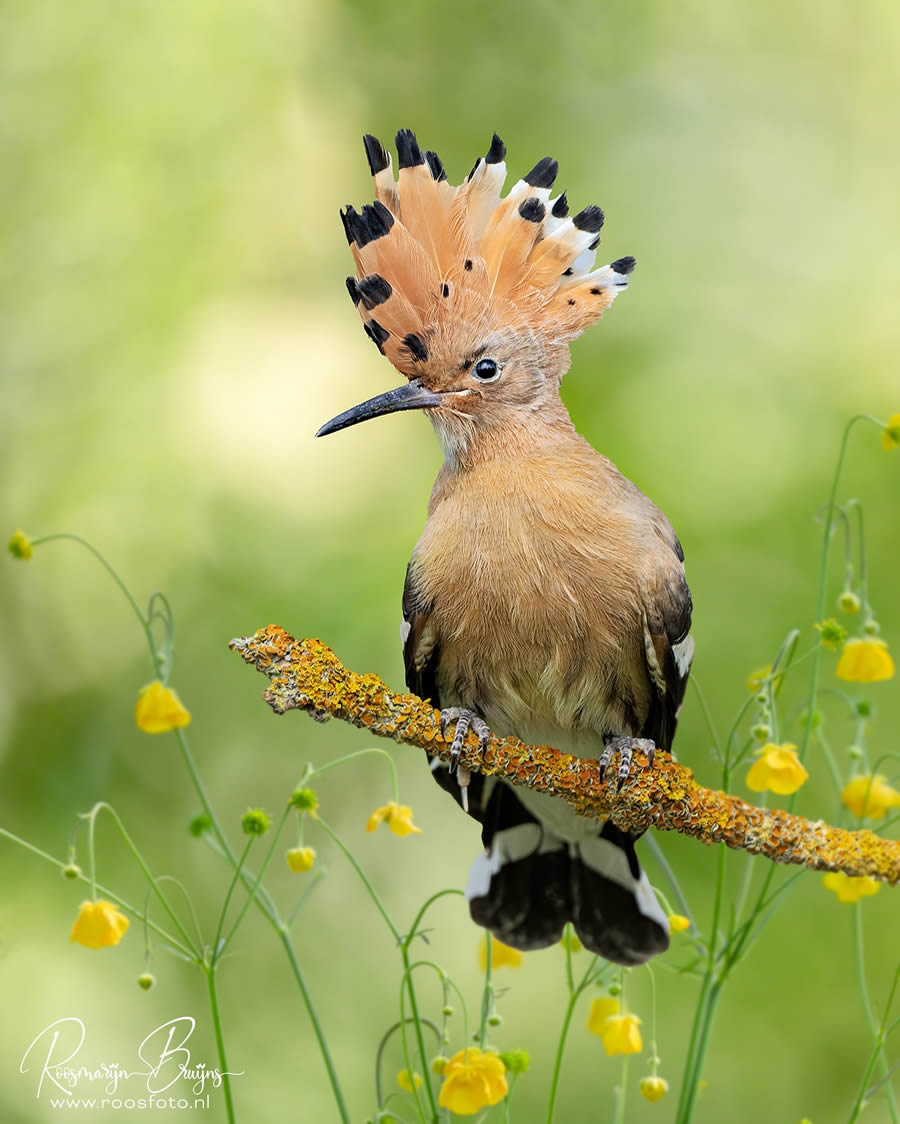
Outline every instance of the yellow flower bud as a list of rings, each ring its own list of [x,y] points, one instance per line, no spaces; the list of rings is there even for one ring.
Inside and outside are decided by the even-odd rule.
[[[151,989],[155,983],[155,978],[150,972],[145,972],[138,976],[137,981],[140,988],[145,991]]]
[[[691,925],[690,919],[683,915],[677,914],[670,914],[668,918],[670,933],[674,934],[688,930]]]
[[[423,1083],[423,1079],[421,1075],[414,1072],[411,1077],[408,1069],[403,1069],[397,1073],[396,1081],[399,1087],[405,1091],[411,1093],[421,1087]]]
[[[844,590],[840,595],[838,599],[838,606],[845,614],[852,615],[858,613],[861,607],[861,602],[859,596],[854,592],[850,590]]]
[[[316,856],[316,852],[313,847],[305,846],[291,849],[286,852],[286,862],[291,871],[298,873],[303,873],[311,870],[315,862]]]
[[[652,1076],[645,1076],[640,1083],[640,1092],[643,1098],[651,1102],[655,1102],[660,1100],[665,1096],[668,1091],[668,1084],[666,1080],[653,1074]]]
[[[14,557],[20,560],[26,561],[31,559],[33,555],[33,545],[32,541],[21,529],[17,529],[11,538],[8,543],[8,550]]]

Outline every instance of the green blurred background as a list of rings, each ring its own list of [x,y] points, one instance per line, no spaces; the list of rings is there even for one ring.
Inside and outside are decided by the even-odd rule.
[[[5,527],[79,532],[103,550],[139,596],[165,589],[178,615],[175,684],[195,716],[189,733],[216,806],[233,829],[248,803],[279,808],[303,766],[371,743],[351,727],[272,716],[260,699],[264,682],[227,651],[227,640],[271,621],[329,642],[349,665],[402,685],[398,608],[405,564],[421,527],[439,451],[425,419],[404,414],[319,442],[312,434],[332,414],[398,381],[365,337],[343,289],[351,265],[336,211],[372,195],[360,137],[412,126],[460,180],[497,128],[509,147],[510,184],[549,151],[576,207],[595,201],[606,208],[605,260],[633,252],[640,263],[630,292],[579,342],[563,393],[579,428],[664,508],[682,536],[695,603],[696,674],[722,727],[744,699],[747,671],[770,660],[790,626],[811,642],[820,529],[816,525],[847,416],[898,410],[900,11],[894,3],[600,3],[312,4],[306,0],[65,2],[3,3],[2,66],[2,506]],[[115,804],[155,869],[180,875],[208,920],[226,887],[225,870],[185,829],[196,808],[172,738],[147,738],[133,724],[134,693],[151,676],[139,629],[109,581],[78,547],[52,544],[25,567],[8,561],[0,590],[0,823],[63,858],[76,814],[103,798]],[[844,1120],[869,1049],[851,958],[851,911],[806,874],[724,996],[697,1119],[783,1122]],[[143,945],[137,925],[116,950],[98,954],[67,943],[82,887],[64,883],[47,863],[0,845],[0,1120],[24,1124],[57,1117],[17,1068],[31,1037],[56,1018],[77,1014],[88,1024],[90,1057],[128,1063],[142,1034],[177,1014],[199,1018],[197,1055],[215,1061],[201,976],[158,953],[156,990],[138,991]],[[297,941],[357,1120],[371,1109],[374,1044],[397,1010],[398,956],[346,863],[313,831],[327,875],[298,922]],[[336,1119],[308,1024],[270,930],[252,913],[223,974],[223,1005],[240,1118],[258,1123]],[[479,837],[431,781],[417,753],[396,749],[402,793],[425,832],[405,840],[362,832],[369,811],[390,796],[387,769],[375,759],[322,781],[322,808],[365,864],[401,929],[430,891],[463,883]],[[527,1046],[535,1059],[517,1094],[516,1121],[543,1121],[550,1065],[564,1005],[563,954],[553,948],[506,972],[500,1047]],[[854,435],[844,493],[865,500],[873,597],[886,636],[900,649],[897,565],[900,464],[868,429]],[[676,1091],[658,1106],[636,1096],[647,1056],[632,1063],[629,1121],[671,1118],[696,985],[658,969],[660,1070]],[[607,1120],[620,1067],[583,1028],[586,1009],[577,1014],[561,1090],[559,1121]],[[477,931],[455,898],[437,910],[431,950],[478,1004]],[[872,994],[882,1000],[897,958],[898,891],[864,901]],[[697,843],[662,839],[697,914],[708,924],[715,855]],[[719,783],[694,693],[689,693],[677,748],[704,781]],[[873,688],[875,754],[894,748],[900,716],[897,680]],[[100,830],[101,879],[139,900],[139,881],[107,826]],[[799,807],[813,816],[834,816],[837,797],[817,754]],[[827,703],[829,735],[845,766],[851,726]],[[629,987],[649,1038],[649,981],[639,971]],[[286,904],[301,882],[277,862],[269,882]],[[883,1100],[865,1118],[888,1120]]]

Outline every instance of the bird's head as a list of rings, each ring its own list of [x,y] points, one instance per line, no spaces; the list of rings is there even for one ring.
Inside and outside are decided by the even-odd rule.
[[[336,416],[317,432],[321,436],[382,414],[411,409],[426,409],[448,454],[491,430],[559,407],[559,384],[570,363],[568,342],[598,318],[628,281],[635,259],[625,257],[599,269],[593,268],[604,212],[592,205],[570,218],[565,194],[549,199],[557,171],[556,161],[546,156],[501,199],[500,192],[506,175],[505,146],[495,134],[490,150],[460,187],[449,186],[441,161],[433,152],[422,153],[413,133],[403,129],[397,136],[399,183],[393,177],[390,158],[375,137],[363,138],[376,188],[376,202],[358,212],[349,205],[341,216],[357,269],[346,285],[371,340],[410,381]]]

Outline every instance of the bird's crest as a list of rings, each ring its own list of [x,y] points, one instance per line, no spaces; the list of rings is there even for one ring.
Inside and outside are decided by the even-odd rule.
[[[376,201],[359,212],[349,205],[340,213],[356,267],[356,276],[347,279],[348,290],[361,315],[368,335],[400,371],[411,378],[420,373],[434,340],[465,325],[467,339],[498,332],[528,335],[550,345],[564,344],[596,321],[626,284],[635,260],[627,256],[595,270],[593,266],[604,216],[600,207],[591,205],[570,217],[565,192],[550,200],[559,165],[546,156],[501,199],[501,191],[506,177],[505,146],[496,133],[486,157],[479,158],[466,180],[456,188],[449,183],[443,165],[434,151],[422,152],[413,132],[403,129],[396,136],[399,176],[394,178],[391,157],[378,140],[369,134],[363,139],[375,186]]]

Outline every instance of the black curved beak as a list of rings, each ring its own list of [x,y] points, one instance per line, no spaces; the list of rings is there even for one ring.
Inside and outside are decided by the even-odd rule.
[[[440,405],[442,394],[432,392],[423,387],[420,379],[414,379],[405,385],[372,398],[338,415],[323,425],[316,433],[317,438],[327,435],[369,419],[404,410],[427,408]]]

